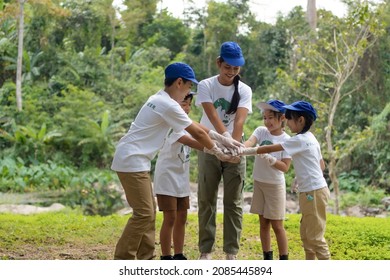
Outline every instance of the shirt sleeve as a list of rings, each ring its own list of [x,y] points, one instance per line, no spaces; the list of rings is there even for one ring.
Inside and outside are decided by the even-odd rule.
[[[281,144],[284,150],[291,156],[295,155],[295,154],[299,153],[304,150],[302,145],[302,141],[300,140],[298,136],[294,136],[281,143]]]

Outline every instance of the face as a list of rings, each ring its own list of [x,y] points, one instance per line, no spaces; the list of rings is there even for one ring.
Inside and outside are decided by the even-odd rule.
[[[180,102],[180,105],[187,114],[189,114],[190,113],[192,100],[191,98],[188,98]]]
[[[274,133],[278,134],[279,133],[282,131],[282,123],[284,119],[284,115],[280,117],[273,111],[269,110],[265,110],[263,113],[263,118],[264,124],[267,128],[271,134]]]
[[[185,82],[180,78],[176,80],[178,90],[178,94],[177,98],[173,98],[179,103],[184,100],[184,99],[191,91],[193,84],[191,81],[187,81]]]
[[[219,82],[223,85],[231,85],[233,82],[235,76],[239,74],[240,70],[240,67],[238,66],[232,66],[228,64],[225,62],[220,62],[218,59],[217,63],[219,70],[220,74],[219,75]]]
[[[297,119],[287,119],[287,125],[292,133],[297,133],[301,132],[304,126],[304,119],[302,116]]]

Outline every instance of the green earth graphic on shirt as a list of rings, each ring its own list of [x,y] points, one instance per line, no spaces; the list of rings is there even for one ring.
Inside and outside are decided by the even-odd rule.
[[[267,145],[272,145],[273,143],[272,142],[268,140],[265,140],[261,142],[260,146]]]
[[[218,98],[213,104],[217,111],[219,110],[222,112],[224,112],[224,115],[222,121],[226,128],[232,121],[231,114],[227,114],[225,113],[229,110],[231,103],[223,98]]]

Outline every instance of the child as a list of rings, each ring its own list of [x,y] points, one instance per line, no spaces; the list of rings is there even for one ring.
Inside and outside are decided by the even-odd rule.
[[[199,142],[205,147],[204,151],[217,156],[222,160],[232,158],[225,155],[221,149],[211,140],[210,136],[234,150],[234,147],[239,147],[241,143],[225,137],[213,131],[204,130],[198,123],[192,121],[184,111],[179,104],[190,91],[193,84],[198,84],[194,72],[190,66],[184,63],[179,62],[170,64],[165,70],[165,85],[164,89],[151,96],[140,110],[126,135],[122,137],[117,145],[111,168],[116,171],[130,206],[133,210],[133,214],[129,220],[116,246],[114,259],[131,260],[138,259],[145,260],[154,258],[155,238],[155,205],[150,176],[151,162],[163,144],[165,136],[170,128],[177,132],[186,130]]]
[[[162,256],[159,258],[162,260],[187,260],[183,253],[183,249],[185,236],[185,226],[187,218],[187,211],[190,205],[189,200],[190,191],[189,168],[191,147],[199,150],[203,150],[203,146],[189,135],[185,130],[178,132],[170,131],[160,152],[156,164],[154,178],[154,191],[157,197],[158,206],[160,211],[163,211],[163,221],[160,233],[160,240]],[[193,96],[190,92],[181,103],[181,106],[188,115],[189,113]],[[174,256],[171,255],[171,248],[172,238],[173,236]]]
[[[285,115],[287,119],[287,125],[295,135],[283,143],[252,148],[248,148],[243,154],[249,155],[266,153],[286,150],[291,155],[293,162],[298,186],[299,196],[299,203],[302,215],[300,227],[300,233],[305,253],[306,260],[313,260],[316,258],[320,260],[330,260],[330,254],[328,245],[324,237],[326,225],[326,208],[330,195],[323,173],[325,166],[322,156],[319,143],[315,137],[309,130],[313,123],[317,117],[316,111],[309,102],[302,101],[298,101],[284,107],[286,110]]]
[[[253,172],[254,186],[250,212],[255,214],[259,214],[260,228],[260,237],[262,245],[264,260],[273,260],[273,252],[271,249],[271,235],[270,231],[271,225],[275,234],[279,251],[279,259],[284,260],[288,260],[288,250],[286,233],[284,228],[283,221],[285,217],[286,195],[286,190],[284,173],[288,171],[291,163],[291,157],[284,151],[280,151],[255,157]],[[244,143],[246,147],[252,147],[257,144],[261,146],[266,145],[270,145],[283,142],[290,138],[288,134],[284,132],[284,124],[285,120],[284,111],[284,103],[278,100],[271,100],[267,102],[261,102],[256,105],[263,111],[264,126],[257,127],[251,137]]]
[[[211,259],[211,253],[214,249],[216,234],[216,207],[219,184],[222,178],[224,191],[223,206],[224,217],[223,224],[223,250],[228,260],[234,260],[239,250],[240,239],[242,228],[242,192],[246,166],[245,156],[239,163],[223,162],[200,151],[198,151],[198,167],[199,171],[198,184],[199,247],[200,259]],[[220,56],[215,60],[219,70],[219,74],[201,81],[198,86],[198,93],[195,105],[202,107],[203,111],[200,123],[208,128],[241,142],[243,135],[243,126],[248,114],[252,112],[252,91],[250,87],[241,81],[239,75],[241,67],[245,62],[240,46],[235,42],[224,42],[220,49]]]

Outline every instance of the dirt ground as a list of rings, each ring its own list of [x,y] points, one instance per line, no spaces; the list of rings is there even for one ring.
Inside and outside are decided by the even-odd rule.
[[[109,260],[113,258],[114,246],[110,245],[102,245],[96,244],[92,246],[88,246],[78,245],[77,246],[70,244],[71,245],[52,246],[54,245],[46,246],[34,246],[30,244],[25,244],[16,250],[6,250],[0,247],[0,259],[5,260]]]

